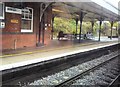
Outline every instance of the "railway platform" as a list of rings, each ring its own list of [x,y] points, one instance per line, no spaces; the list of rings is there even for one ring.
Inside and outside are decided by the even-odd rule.
[[[8,52],[4,52],[3,55],[0,56],[0,62],[1,60],[0,66],[0,70],[5,70],[19,67],[24,66],[31,64],[37,63],[53,59],[58,58],[65,56],[74,54],[78,53],[92,50],[105,47],[113,45],[118,44],[118,40],[114,41],[105,42],[101,42],[88,40],[89,41],[84,41],[79,44],[75,44],[68,41],[51,42],[51,45],[39,48],[33,48],[24,50],[20,50]]]

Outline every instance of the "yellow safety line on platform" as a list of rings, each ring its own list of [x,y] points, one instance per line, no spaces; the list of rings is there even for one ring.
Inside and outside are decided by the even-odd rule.
[[[0,56],[0,58],[9,57],[15,56],[24,55],[31,54],[39,52],[46,52],[54,50],[59,50],[65,48],[72,48],[74,46],[64,46],[66,47],[61,47],[52,49],[44,50],[39,50],[30,52],[26,52],[13,54],[7,54]],[[75,45],[77,47],[89,45],[92,45],[94,43],[91,43],[87,44]]]

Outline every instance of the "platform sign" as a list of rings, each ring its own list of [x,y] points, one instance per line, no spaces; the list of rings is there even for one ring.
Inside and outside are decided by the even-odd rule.
[[[6,7],[6,12],[10,13],[21,14],[22,13],[21,9],[10,7]]]

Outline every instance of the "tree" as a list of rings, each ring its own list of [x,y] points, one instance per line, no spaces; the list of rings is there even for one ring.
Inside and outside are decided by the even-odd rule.
[[[63,31],[64,33],[68,33],[73,34],[71,33],[75,32],[76,26],[75,20],[73,19],[69,19],[57,17],[55,17],[54,22],[54,35],[56,35],[56,37],[59,31]]]
[[[54,22],[54,36],[56,37],[59,31],[63,31],[65,33],[71,34],[75,34],[76,32],[76,21],[74,19],[70,19],[58,17],[55,17]],[[82,25],[82,34],[86,34],[87,32],[91,32],[94,34],[92,35],[97,35],[97,31],[99,30],[99,22],[98,21],[94,23],[93,32],[92,31],[92,27],[91,22],[83,22]],[[104,35],[108,35],[109,32],[110,34],[110,31],[111,27],[110,22],[103,22],[103,24],[101,26],[101,34]],[[77,29],[78,27],[77,32],[78,30],[77,34],[79,34],[80,28],[80,22],[78,22],[78,24]],[[118,23],[115,23],[114,26],[118,26]]]

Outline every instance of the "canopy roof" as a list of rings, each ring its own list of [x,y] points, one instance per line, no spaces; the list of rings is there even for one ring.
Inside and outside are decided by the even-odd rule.
[[[90,21],[99,20],[101,19],[105,21],[119,21],[118,16],[118,14],[114,13],[114,12],[107,9],[101,6],[96,3],[91,1],[92,2],[57,2],[53,4],[53,8],[52,11],[53,9],[53,14],[54,14],[59,17],[72,18],[79,18],[80,13],[81,11],[85,13],[85,16],[83,20],[86,21]]]
[[[80,13],[81,11],[86,13],[85,18],[84,16],[84,21],[100,20],[100,18],[104,19],[106,21],[119,21],[120,19],[119,14],[118,14],[120,11],[112,6],[104,0],[63,0],[65,1],[61,0],[0,0],[3,2],[38,2],[51,3],[55,2],[53,5],[52,3],[53,7],[53,14],[55,14],[57,16],[68,18],[79,18]]]

